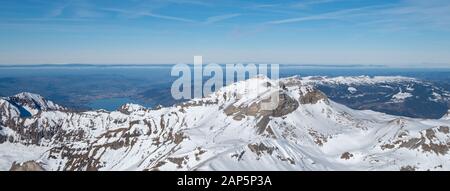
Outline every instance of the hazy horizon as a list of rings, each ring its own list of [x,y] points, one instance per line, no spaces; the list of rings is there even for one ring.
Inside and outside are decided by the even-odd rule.
[[[431,63],[413,64],[397,64],[393,65],[387,64],[343,64],[345,63],[337,64],[329,64],[325,63],[321,64],[311,64],[291,63],[269,62],[237,62],[233,63],[229,62],[210,62],[216,64],[222,65],[233,64],[278,64],[282,67],[294,67],[317,68],[352,68],[356,69],[361,68],[387,68],[385,69],[394,68],[408,68],[415,69],[413,68],[421,69],[419,68],[432,69],[450,69],[450,64],[435,64]],[[167,66],[173,66],[177,64],[184,64],[193,65],[193,62],[180,62],[176,63],[68,63],[30,64],[26,63],[18,64],[10,64],[0,63],[0,68],[6,68],[10,67],[14,68],[27,67],[95,67],[99,66],[104,67],[138,67]],[[203,63],[203,65],[208,65],[209,63]]]

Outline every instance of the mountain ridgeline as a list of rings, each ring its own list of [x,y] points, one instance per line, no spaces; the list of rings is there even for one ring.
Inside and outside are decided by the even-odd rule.
[[[384,86],[394,83],[403,84],[395,95],[391,95],[388,102],[398,103],[412,96],[407,93],[415,87],[404,85],[414,83],[414,79],[399,77],[365,77],[353,78],[295,77],[273,80],[263,77],[256,77],[223,87],[214,93],[204,98],[198,98],[168,107],[147,108],[134,104],[126,104],[112,112],[101,110],[77,112],[58,105],[38,95],[26,93],[0,99],[0,153],[11,153],[9,157],[1,156],[0,170],[80,170],[146,170],[150,171],[161,170],[450,170],[450,159],[450,120],[448,113],[435,119],[414,118],[398,116],[367,110],[355,110],[329,99],[327,94],[317,88],[322,84],[335,84],[341,88],[345,85],[352,97],[366,92],[354,84],[361,83]],[[264,110],[262,104],[270,99],[274,94],[279,96],[277,107],[272,110]],[[444,96],[446,92],[437,92]]]

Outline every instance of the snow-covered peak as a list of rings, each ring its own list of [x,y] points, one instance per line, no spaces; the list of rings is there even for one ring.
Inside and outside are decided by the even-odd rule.
[[[27,92],[24,92],[17,94],[13,96],[10,97],[12,97],[20,99],[34,100],[39,102],[44,103],[44,98],[40,95]]]
[[[326,84],[347,85],[352,85],[371,84],[390,83],[403,82],[407,82],[416,81],[416,79],[414,78],[399,76],[375,76],[371,77],[362,75],[364,76],[341,76],[337,77],[317,76],[313,76],[303,77],[301,78],[303,82],[310,84]]]
[[[11,104],[16,107],[21,111],[22,115],[22,117],[24,112],[28,112],[30,116],[31,115],[34,115],[41,111],[66,110],[68,110],[67,109],[54,103],[54,102],[46,100],[45,98],[40,95],[26,92],[24,92],[10,97],[4,98],[6,100]]]
[[[42,110],[56,110],[63,109],[62,107],[56,104],[51,101],[46,100],[45,98],[40,95],[26,92],[23,92],[9,98],[12,100],[16,100],[24,104],[28,104],[28,106],[33,106]]]
[[[279,90],[279,87],[277,81],[268,78],[264,76],[259,76],[244,81],[240,81],[227,86],[221,88],[209,97],[218,99],[220,103],[221,102],[235,101],[239,105],[252,102],[257,102],[270,96],[270,94],[275,92]]]
[[[136,104],[128,103],[123,105],[117,110],[123,113],[128,114],[139,111],[143,111],[147,109],[143,106]]]
[[[286,94],[296,99],[300,99],[300,96],[316,90],[313,85],[306,83],[300,78],[297,76],[287,78],[277,79],[271,79],[265,76],[259,76],[234,83],[221,88],[207,98],[212,99],[216,99],[220,102],[235,101],[239,104],[257,102],[268,98],[275,93]]]
[[[450,110],[448,110],[447,114],[446,114],[441,118],[445,120],[450,120]]]
[[[0,98],[0,115],[6,118],[12,118],[19,117],[20,115],[20,110],[5,99]],[[3,122],[2,119],[3,121],[2,117],[0,117],[0,123],[1,122]]]
[[[366,110],[354,110],[330,100],[321,92],[298,77],[275,80],[260,76],[224,87],[204,98],[195,99],[180,105],[152,110],[136,104],[125,104],[116,112],[76,112],[44,111],[32,118],[21,118],[1,124],[0,135],[8,138],[8,145],[0,144],[0,153],[18,152],[16,161],[21,162],[33,160],[42,162],[46,170],[403,170],[407,169],[428,170],[450,170],[450,148],[447,144],[450,140],[449,121],[416,119],[399,117]],[[260,103],[273,93],[280,95],[279,107],[271,111],[261,110]],[[33,148],[32,152],[18,148],[23,148],[22,143],[27,143],[25,148]],[[24,157],[29,153],[35,152],[36,156]],[[13,161],[6,163],[8,170]],[[7,106],[11,101],[3,101]],[[85,158],[93,159],[86,162]]]

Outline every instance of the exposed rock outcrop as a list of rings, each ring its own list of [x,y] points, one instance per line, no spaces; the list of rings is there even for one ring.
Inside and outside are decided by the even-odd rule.
[[[147,109],[143,107],[143,106],[135,104],[124,104],[126,105],[122,105],[119,109],[118,107],[118,111],[124,114],[128,115],[132,113],[133,112],[140,111],[144,111]]]
[[[3,143],[7,141],[7,136],[0,134],[0,144]],[[0,132],[2,130],[0,126]]]
[[[327,102],[328,102],[328,99],[326,95],[320,91],[318,90],[314,90],[312,91],[307,93],[300,98],[300,103],[303,104],[316,104],[318,101],[323,100]]]
[[[353,156],[354,155],[348,152],[344,152],[341,156],[340,158],[346,160],[348,160],[352,158]]]
[[[10,171],[45,171],[45,170],[38,162],[34,161],[29,161],[22,163],[18,163],[14,162],[12,165],[10,169]]]
[[[433,153],[437,155],[446,155],[450,149],[450,144],[445,141],[438,139],[438,137],[443,137],[447,136],[450,127],[444,126],[437,127],[428,129],[420,131],[418,136],[412,137],[405,139],[402,137],[409,137],[403,133],[398,136],[400,139],[392,142],[393,143],[381,145],[382,149],[405,148],[413,150],[417,150],[421,151],[425,153]]]
[[[261,107],[263,103],[268,103],[270,98],[264,100],[259,102],[255,102],[251,104],[249,105],[251,106],[239,106],[237,107],[233,105],[231,105],[225,108],[224,111],[226,115],[235,115],[258,116],[265,116],[280,117],[288,114],[292,112],[297,109],[299,105],[297,101],[286,94],[284,93],[280,93],[279,96],[279,101],[276,108],[272,110],[265,110]]]

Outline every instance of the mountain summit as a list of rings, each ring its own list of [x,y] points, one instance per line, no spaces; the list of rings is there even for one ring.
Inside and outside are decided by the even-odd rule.
[[[394,116],[367,110],[354,110],[328,99],[326,95],[312,86],[309,82],[297,77],[273,80],[263,77],[258,77],[229,85],[204,98],[195,99],[174,106],[151,109],[133,104],[126,104],[117,111],[111,112],[104,111],[74,112],[57,108],[44,110],[31,117],[20,117],[16,104],[11,104],[8,98],[0,99],[1,112],[0,129],[0,150],[19,153],[8,162],[0,165],[1,169],[10,169],[13,163],[27,162],[46,170],[446,170],[450,169],[450,156],[448,152],[450,143],[449,120],[416,119]],[[272,110],[264,110],[262,105],[273,95],[279,96],[277,107]]]
[[[446,114],[441,118],[445,120],[450,120],[450,110],[446,113],[448,114]]]
[[[35,115],[39,112],[44,111],[66,110],[68,110],[67,109],[54,103],[51,101],[46,100],[46,99],[39,95],[26,92],[22,93],[9,97],[3,98],[0,99],[7,102],[15,108],[20,114],[20,116],[25,117],[29,117]]]

